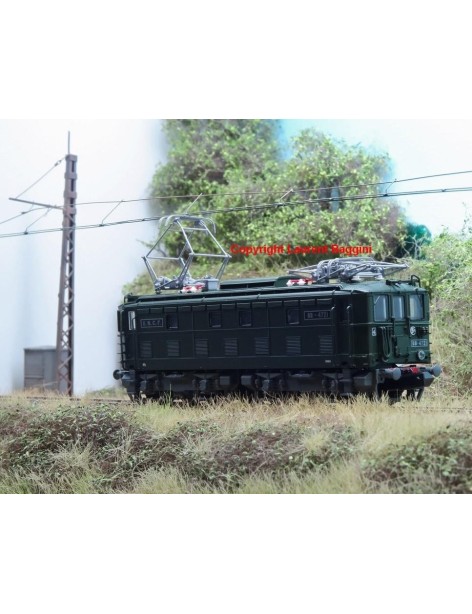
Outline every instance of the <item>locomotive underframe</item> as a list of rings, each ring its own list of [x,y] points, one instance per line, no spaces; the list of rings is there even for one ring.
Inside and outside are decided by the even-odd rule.
[[[363,394],[374,398],[386,394],[392,399],[399,399],[404,392],[411,398],[421,398],[424,388],[430,386],[436,375],[433,368],[423,367],[419,370],[415,364],[410,366],[360,371],[354,369],[297,371],[289,370],[267,371],[250,370],[212,371],[198,371],[146,372],[133,370],[115,372],[115,377],[121,380],[128,394],[134,400],[145,399],[159,399],[163,397],[188,398],[202,398],[231,393],[250,393],[254,395],[311,393],[328,395],[336,397],[350,397],[357,394]]]

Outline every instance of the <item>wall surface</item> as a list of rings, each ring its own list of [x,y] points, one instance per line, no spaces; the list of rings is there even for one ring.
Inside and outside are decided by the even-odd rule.
[[[0,125],[0,234],[22,231],[45,211],[19,215],[31,207],[26,204],[14,203],[8,198],[17,196],[40,177],[67,153],[67,135],[71,131],[71,153],[78,155],[77,202],[146,198],[155,167],[166,158],[160,120],[1,120]],[[154,235],[155,223],[145,223],[76,231],[76,256],[75,347],[74,392],[78,394],[107,387],[115,383],[111,375],[117,364],[116,308],[122,299],[122,286],[145,269],[141,257],[147,251],[140,241],[150,241]],[[2,344],[0,355],[0,394],[23,388],[24,376],[24,348],[55,345],[58,301],[61,232],[0,239],[0,329]],[[63,199],[65,165],[63,161],[41,181],[20,197],[38,202],[62,205]],[[77,225],[99,223],[113,208],[114,204],[92,204],[77,207]],[[150,215],[148,202],[122,203],[105,222]],[[52,211],[32,226],[29,230],[61,227],[62,222],[61,212]],[[17,219],[1,223],[18,214]]]

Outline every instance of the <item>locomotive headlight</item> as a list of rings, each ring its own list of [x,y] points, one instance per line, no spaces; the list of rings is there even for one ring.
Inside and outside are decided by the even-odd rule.
[[[425,358],[426,354],[424,350],[420,350],[417,352],[417,356],[419,360],[423,361]]]
[[[415,336],[416,334],[416,328],[415,326],[411,326],[410,329],[410,334],[411,336]]]

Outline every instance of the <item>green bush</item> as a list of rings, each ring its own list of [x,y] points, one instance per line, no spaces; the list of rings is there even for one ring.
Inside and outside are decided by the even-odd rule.
[[[99,473],[98,481],[103,485],[109,484],[115,486],[125,483],[152,462],[157,439],[152,432],[135,424],[130,413],[122,411],[102,403],[93,407],[61,407],[53,412],[6,412],[1,420],[0,433],[4,441],[0,452],[0,471],[37,472],[51,480],[61,479],[64,468],[57,464],[57,456],[69,450],[89,451],[91,466]]]
[[[157,168],[152,181],[152,192],[155,214],[161,216],[187,211],[194,195],[204,194],[190,209],[189,213],[206,212],[215,220],[219,243],[229,252],[232,244],[245,245],[359,245],[372,246],[372,254],[383,260],[403,251],[407,227],[403,211],[391,198],[375,198],[381,193],[390,170],[390,160],[387,154],[370,151],[360,146],[352,146],[312,129],[303,131],[294,139],[288,157],[282,152],[278,136],[278,123],[271,120],[166,120],[164,127],[169,147],[167,162]],[[326,258],[324,254],[268,256],[262,254],[253,259],[234,254],[232,262],[245,267],[247,271],[305,266]],[[177,234],[168,233],[163,250],[170,256],[177,256],[184,244]],[[140,277],[126,287],[126,292],[139,293],[152,291],[152,286]],[[198,251],[207,252],[209,245],[195,237],[194,246]],[[166,264],[158,275],[172,276],[172,272]],[[231,264],[227,273],[233,277]]]
[[[202,450],[194,446],[189,447],[187,437],[182,438],[182,432],[187,433],[188,425],[182,425],[173,431],[160,442],[171,453],[166,458],[188,479],[223,488],[227,491],[237,488],[243,478],[262,473],[267,476],[277,477],[288,473],[303,475],[310,471],[326,470],[335,462],[351,456],[356,449],[357,441],[353,429],[343,424],[307,427],[294,424],[275,425],[271,424],[258,424],[239,432],[224,434],[214,425],[211,439],[208,446]],[[314,451],[306,448],[303,439],[314,432],[323,434],[323,443]],[[192,426],[191,434],[193,439],[208,434],[208,425],[203,428]],[[168,441],[173,442],[169,450]]]
[[[424,259],[413,262],[411,272],[419,275],[423,284],[431,293],[431,317],[433,324],[433,351],[442,364],[445,371],[443,379],[453,386],[462,390],[470,389],[472,385],[472,320],[470,316],[472,312],[472,237],[466,228],[461,234],[445,232],[432,240],[431,244],[424,249]]]
[[[373,490],[382,485],[387,485],[390,492],[409,493],[428,493],[455,494],[472,493],[472,428],[470,423],[460,427],[448,428],[444,431],[436,433],[427,438],[414,441],[402,446],[390,446],[376,457],[365,462],[365,475],[370,482]]]

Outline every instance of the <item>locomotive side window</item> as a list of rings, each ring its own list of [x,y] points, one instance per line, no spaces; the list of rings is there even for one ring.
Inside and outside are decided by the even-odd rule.
[[[387,320],[388,316],[388,300],[386,295],[373,296],[374,300],[374,320],[378,322],[382,322]]]
[[[405,315],[404,297],[395,295],[392,298],[393,317],[396,319],[404,319]]]
[[[209,312],[209,326],[213,328],[220,328],[222,324],[222,313],[219,311],[213,311]]]
[[[424,319],[423,303],[421,295],[409,295],[409,303],[410,319]]]
[[[243,310],[239,311],[239,325],[243,327],[247,327],[252,326],[252,314],[251,310]]]
[[[177,313],[171,313],[166,315],[166,324],[168,329],[177,329],[178,327],[178,320]]]
[[[297,308],[288,308],[287,311],[286,320],[288,325],[295,325],[300,324],[300,310]]]
[[[128,327],[130,331],[135,330],[136,330],[136,312],[134,311],[129,311],[128,314]]]

